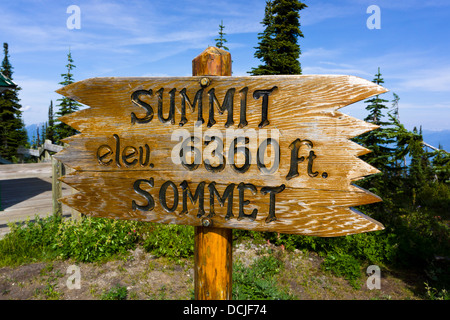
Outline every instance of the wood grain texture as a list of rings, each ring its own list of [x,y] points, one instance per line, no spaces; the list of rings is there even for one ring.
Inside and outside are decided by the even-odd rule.
[[[230,229],[213,228],[200,226],[195,228],[195,234],[196,252],[194,256],[195,270],[195,274],[194,291],[196,300],[232,300],[232,233]]]
[[[255,185],[256,190],[255,194],[250,190],[244,190],[244,200],[249,202],[244,208],[244,213],[250,215],[254,209],[258,210],[255,221],[248,218],[239,219],[239,197],[238,182],[233,189],[231,204],[226,201],[221,206],[216,195],[213,201],[215,214],[211,219],[215,227],[225,228],[248,229],[258,231],[274,231],[284,233],[296,233],[319,236],[336,236],[378,230],[383,226],[372,220],[368,220],[362,215],[348,208],[353,206],[368,204],[380,201],[379,197],[353,185],[352,191],[323,190],[288,188],[276,195],[275,208],[276,221],[268,222],[270,195],[261,193],[262,185]],[[92,216],[166,223],[174,223],[201,226],[202,220],[210,214],[210,193],[208,186],[212,181],[205,180],[204,195],[204,215],[198,218],[199,202],[194,203],[186,197],[187,212],[183,214],[183,194],[181,184],[183,180],[173,181],[176,186],[178,201],[174,203],[174,192],[171,187],[167,189],[165,201],[168,207],[173,208],[173,212],[168,212],[162,205],[160,201],[161,186],[167,181],[161,177],[144,176],[139,172],[81,172],[67,175],[61,180],[81,192],[62,199],[63,203],[73,207],[78,211]],[[149,193],[154,202],[154,208],[150,210],[132,210],[132,201],[143,206],[149,203],[147,199],[133,190],[133,184],[138,179],[145,179],[149,181],[153,178],[154,183],[152,188],[148,182],[141,183],[141,188]],[[215,183],[215,187],[221,196],[230,184]],[[195,193],[199,184],[193,182],[188,185],[191,193]],[[229,205],[233,215],[230,219],[225,219]]]
[[[237,77],[203,76],[164,78],[91,78],[67,86],[57,91],[90,107],[59,119],[80,131],[80,134],[65,140],[69,147],[57,154],[57,158],[77,171],[65,177],[63,181],[80,190],[79,194],[63,199],[64,203],[74,206],[78,211],[90,215],[200,226],[210,209],[210,197],[208,185],[214,182],[221,197],[228,186],[234,190],[230,217],[226,201],[222,207],[215,197],[215,215],[211,219],[215,227],[233,228],[324,236],[337,236],[383,229],[381,224],[349,207],[381,201],[379,197],[354,186],[352,182],[379,171],[358,158],[369,151],[348,139],[378,127],[344,114],[337,109],[388,90],[369,81],[351,76],[326,75]],[[175,148],[182,143],[176,137],[181,128],[188,135],[200,137],[202,161],[193,171],[174,161]],[[229,153],[231,146],[230,130],[237,134],[239,129],[249,136],[248,149],[252,160],[246,172],[237,172],[230,164]],[[279,168],[270,174],[263,174],[256,161],[258,149],[266,138],[276,136],[280,151]],[[225,167],[219,172],[213,172],[206,167],[204,160],[213,155],[204,142],[207,135],[220,136],[224,143]],[[205,184],[204,216],[197,217],[198,206],[187,200],[188,213],[180,214],[183,205],[181,184],[185,180],[193,194],[200,182]],[[147,190],[156,203],[152,210],[133,210],[131,204],[133,200],[143,206],[146,200],[133,186],[138,179],[153,180],[153,186]],[[172,187],[166,189],[166,201],[177,210],[168,213],[158,201],[162,185],[169,180],[178,190],[178,204],[173,203]],[[262,188],[283,186],[283,191],[275,195],[276,220],[267,221],[271,194],[261,194]],[[291,172],[293,155],[291,147],[297,139],[303,142],[296,156],[304,159],[296,164],[298,176],[287,178]],[[251,201],[243,207],[246,215],[255,209],[259,211],[255,219],[237,219],[243,199]],[[144,123],[133,122],[131,114],[138,119],[151,118],[144,105],[152,109],[152,119]],[[240,200],[238,186],[242,183],[249,185]],[[139,103],[131,97],[137,92],[147,92],[139,96]],[[267,98],[266,121],[264,114],[263,98]],[[145,145],[149,148],[147,163],[144,156]],[[135,164],[127,166],[123,157]],[[184,114],[187,122],[179,126]],[[200,100],[203,110],[199,114]],[[169,110],[173,104],[172,118]],[[99,154],[105,155],[99,162]],[[158,106],[163,112],[158,115]],[[203,118],[204,123],[195,122]]]
[[[217,99],[222,102],[229,88],[236,88],[234,103],[233,127],[237,129],[239,122],[240,91],[247,87],[247,111],[246,116],[248,124],[244,129],[257,129],[261,119],[261,98],[255,99],[252,95],[257,90],[277,88],[270,96],[268,115],[270,125],[266,128],[287,129],[298,129],[299,123],[318,123],[314,120],[315,116],[326,113],[332,117],[338,109],[374,95],[383,93],[388,90],[369,81],[353,76],[327,75],[313,75],[295,76],[282,75],[278,76],[226,77],[208,76],[211,84],[203,91],[203,128],[207,127],[209,103],[207,91],[214,89]],[[57,92],[91,107],[60,118],[64,122],[82,132],[111,131],[121,132],[125,131],[132,132],[147,130],[153,132],[160,132],[173,125],[169,123],[162,124],[155,115],[150,123],[131,125],[130,112],[143,116],[143,110],[131,102],[131,94],[138,90],[152,90],[153,95],[141,97],[156,111],[158,103],[159,95],[155,93],[164,88],[163,96],[165,113],[168,109],[169,91],[175,88],[175,125],[180,122],[181,89],[186,89],[186,94],[192,101],[195,95],[202,87],[200,83],[203,76],[192,77],[155,78],[93,78],[77,82],[60,89]],[[186,113],[188,121],[182,128],[192,129],[198,117],[198,107],[194,111],[187,107]],[[214,128],[223,129],[227,116],[218,116],[216,112]],[[364,124],[367,130],[374,129],[374,125]],[[303,121],[300,117],[308,115],[314,117]],[[356,130],[356,134],[362,134]]]
[[[219,48],[213,47],[209,47],[192,60],[192,75],[195,76],[205,75],[226,76],[231,76],[232,72],[232,65],[231,54],[227,51]]]
[[[136,134],[131,135],[127,133],[120,136],[121,150],[128,146],[133,146],[137,149],[147,144],[149,148],[149,165],[141,166],[137,161],[135,165],[126,168],[121,158],[118,160],[122,167],[118,167],[115,160],[116,142],[112,135],[95,136],[82,134],[67,140],[71,146],[56,156],[68,166],[80,171],[141,171],[173,178],[177,177],[198,182],[206,178],[212,181],[223,182],[231,181],[235,182],[245,181],[273,186],[283,184],[290,187],[301,188],[349,190],[351,186],[349,182],[380,172],[357,157],[368,152],[368,150],[349,140],[336,138],[334,143],[330,143],[326,137],[314,140],[314,148],[304,147],[300,149],[299,156],[308,157],[310,150],[314,151],[316,157],[313,164],[313,170],[319,172],[318,177],[312,178],[307,174],[308,161],[304,161],[298,164],[299,175],[296,179],[285,180],[290,170],[291,152],[289,145],[297,138],[293,135],[283,134],[278,138],[280,149],[279,168],[269,175],[259,169],[257,165],[257,150],[261,143],[257,136],[247,145],[251,155],[250,167],[247,172],[237,174],[229,163],[229,156],[232,139],[224,139],[225,168],[219,173],[210,172],[204,164],[205,160],[213,161],[220,158],[212,156],[211,152],[215,146],[201,148],[202,160],[197,169],[189,171],[179,164],[179,149],[173,149],[180,142],[171,140],[170,129],[168,135]],[[107,145],[111,147],[113,153],[104,160],[114,160],[108,165],[102,165],[97,160],[97,151],[99,146]],[[243,160],[236,157],[237,166],[243,165]],[[267,164],[268,171],[272,168],[272,164],[267,157]],[[139,160],[139,155],[137,154],[128,161]],[[327,178],[322,178],[323,172],[327,172]]]
[[[209,219],[208,224],[204,226],[195,226],[194,253],[194,292],[196,300],[232,300],[232,229],[216,228]],[[204,75],[231,76],[232,73],[231,68],[232,62],[230,53],[224,50],[212,47],[209,47],[192,61],[193,68],[192,75]],[[196,201],[201,201],[200,194]],[[210,79],[206,79],[207,84]],[[186,200],[186,209],[187,207],[187,198]]]

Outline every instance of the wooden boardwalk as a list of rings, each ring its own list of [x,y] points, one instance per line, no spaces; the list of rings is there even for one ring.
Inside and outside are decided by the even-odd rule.
[[[51,163],[32,163],[30,164],[14,164],[0,165],[0,238],[9,231],[7,223],[12,222],[24,221],[28,219],[32,219],[37,215],[44,217],[52,213],[52,168]],[[72,190],[69,186],[62,184],[62,188],[63,196],[71,194]],[[63,205],[63,213],[66,214],[72,212],[69,207]]]

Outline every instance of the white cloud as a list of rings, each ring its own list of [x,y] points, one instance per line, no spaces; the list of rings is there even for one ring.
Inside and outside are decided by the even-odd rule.
[[[439,111],[437,110],[446,111],[450,111],[450,104],[434,103],[430,102],[420,103],[414,103],[408,102],[406,103],[400,103],[399,106],[400,110],[419,110],[424,110]]]
[[[405,79],[400,81],[399,87],[404,90],[416,90],[434,92],[450,92],[450,65],[446,66],[445,65],[438,68],[424,69],[417,70],[410,72],[405,75]]]
[[[54,92],[59,86],[56,81],[54,82],[46,80],[23,77],[17,77],[15,80],[21,88],[19,92],[20,103],[23,107],[21,109],[23,113],[22,116],[26,125],[36,123],[44,122],[48,120],[48,108],[50,104],[50,100],[53,100],[54,112],[57,112],[56,101],[60,96]]]
[[[309,58],[323,59],[326,58],[334,58],[340,54],[341,54],[342,50],[340,49],[329,49],[321,47],[317,47],[319,48],[308,48],[302,52],[301,57],[302,59]]]
[[[301,11],[300,10],[301,22],[302,26],[308,26],[316,24],[332,18],[342,18],[353,14],[358,11],[359,7],[352,4],[350,5],[340,2],[334,5],[331,1],[327,2],[315,2],[307,3],[308,7]]]
[[[353,66],[348,64],[343,64],[328,62],[321,62],[321,64],[325,64],[325,66],[315,65],[317,66],[308,66],[302,67],[303,71],[303,74],[337,74],[354,75],[361,76],[366,78],[371,76],[371,74],[362,69],[358,68],[357,66]]]

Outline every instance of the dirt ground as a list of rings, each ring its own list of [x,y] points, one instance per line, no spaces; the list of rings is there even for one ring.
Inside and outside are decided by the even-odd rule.
[[[46,300],[50,299],[71,300],[100,300],[115,286],[127,287],[126,298],[133,300],[187,300],[193,298],[193,258],[175,262],[164,258],[157,258],[139,247],[126,258],[100,263],[76,263],[72,261],[56,261],[49,263],[35,263],[13,268],[0,268],[0,300]],[[355,289],[345,280],[323,271],[320,266],[323,259],[313,253],[289,252],[269,244],[257,245],[250,243],[242,243],[234,246],[233,258],[247,265],[263,254],[276,254],[284,261],[285,267],[278,277],[278,283],[289,291],[298,300],[330,300],[349,299],[365,300],[374,299],[411,300],[422,299],[417,295],[418,289],[414,285],[420,282],[414,274],[397,274],[381,268],[381,289],[367,290],[366,278],[361,278],[361,288]],[[74,288],[70,279],[76,275],[75,268],[80,272],[80,289]]]

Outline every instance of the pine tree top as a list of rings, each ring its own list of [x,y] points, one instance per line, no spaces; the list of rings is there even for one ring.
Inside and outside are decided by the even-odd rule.
[[[58,105],[59,109],[56,113],[57,116],[63,116],[74,112],[78,110],[81,104],[76,101],[66,97],[61,98],[56,100],[60,103]],[[56,120],[55,130],[56,132],[55,142],[60,143],[61,139],[71,136],[77,133],[77,131],[64,123],[60,122]],[[67,58],[68,62],[66,66],[68,72],[61,74],[64,80],[58,84],[60,84],[65,86],[75,82],[74,81],[73,74],[70,72],[76,67],[73,63],[74,61],[71,54],[70,49]],[[52,109],[53,109],[52,101],[51,103]]]
[[[58,83],[65,86],[74,82],[73,74],[70,71],[76,67],[73,63],[74,62],[72,58],[70,50],[67,56],[68,58],[68,64],[66,65],[67,71],[67,73],[64,73],[60,75],[63,77],[64,81]]]
[[[226,33],[225,33],[222,31],[226,28],[225,27],[223,24],[223,20],[221,20],[221,24],[219,26],[219,38],[214,39],[216,42],[216,46],[217,48],[221,48],[225,50],[229,50],[230,49],[223,44],[227,42],[228,42],[225,38]]]
[[[388,108],[384,103],[389,102],[388,100],[380,98],[378,94],[372,98],[364,101],[369,104],[365,107],[369,112],[368,116],[364,120],[372,123],[378,125],[384,125],[389,124],[380,120],[384,117],[383,110]],[[380,85],[380,84],[384,83],[381,72],[379,67],[378,72],[372,82]]]
[[[301,53],[300,47],[297,41],[299,37],[304,37],[300,29],[300,16],[299,11],[307,7],[307,5],[297,0],[270,0],[266,1],[265,14],[261,23],[265,26],[264,32],[259,34],[258,39],[260,40],[256,48],[255,57],[261,60],[264,64],[252,69],[251,74],[256,75],[298,74],[302,73],[300,62],[298,60]]]
[[[3,43],[4,53],[4,59],[3,59],[0,72],[4,74],[3,75],[12,80],[13,68],[9,61],[9,54],[8,43]]]
[[[22,114],[20,102],[18,95],[18,92],[22,89],[18,86],[14,86],[11,90],[7,90],[0,92],[0,122],[1,126],[0,135],[0,156],[6,159],[10,160],[17,156],[16,151],[19,146],[24,146],[27,142],[27,136],[22,118],[21,119]],[[3,75],[12,80],[13,68],[9,60],[8,43],[3,43],[4,53],[4,58],[2,62],[0,70]]]

